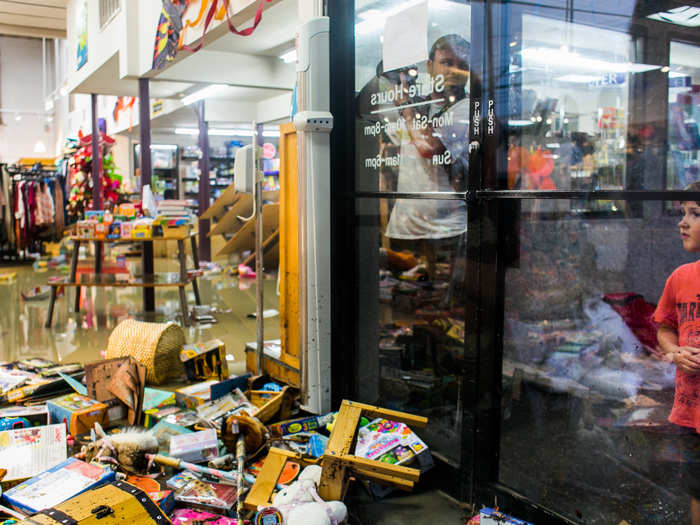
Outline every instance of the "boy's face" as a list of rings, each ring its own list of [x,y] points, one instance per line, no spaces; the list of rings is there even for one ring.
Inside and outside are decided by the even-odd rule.
[[[696,202],[681,202],[682,213],[682,217],[678,225],[680,229],[681,237],[684,249],[689,252],[700,252],[700,205]]]

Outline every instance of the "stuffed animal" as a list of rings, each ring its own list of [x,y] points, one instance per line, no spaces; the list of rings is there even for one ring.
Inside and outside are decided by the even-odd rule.
[[[340,501],[323,501],[318,495],[317,490],[321,477],[321,466],[311,465],[304,469],[297,480],[288,487],[277,493],[273,499],[273,506],[281,511],[286,525],[336,525],[345,521],[347,517],[347,507]]]
[[[97,440],[83,447],[80,453],[75,456],[88,462],[99,461],[113,463],[129,473],[143,474],[147,472],[149,464],[146,454],[158,454],[158,441],[150,432],[136,428],[127,428],[117,434],[106,435],[99,423],[95,423],[95,432]]]

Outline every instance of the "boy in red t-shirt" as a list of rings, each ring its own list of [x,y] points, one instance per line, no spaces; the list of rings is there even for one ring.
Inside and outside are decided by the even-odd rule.
[[[698,435],[700,431],[700,261],[679,266],[667,279],[664,290],[653,317],[659,325],[657,336],[660,347],[677,366],[675,384],[674,404],[669,418],[669,422],[688,428],[691,442],[687,448],[689,453],[684,455],[682,470],[683,481],[691,497],[691,516],[693,525],[700,525],[700,459],[693,449],[698,450],[700,446]],[[700,203],[693,201],[681,202],[683,215],[678,225],[684,249],[689,252],[700,252]],[[700,191],[700,181],[687,186],[687,191]]]

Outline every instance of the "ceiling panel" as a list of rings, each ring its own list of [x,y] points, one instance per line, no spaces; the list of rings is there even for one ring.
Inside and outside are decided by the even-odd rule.
[[[24,0],[20,1],[8,0],[0,0],[0,34],[20,36],[62,38],[66,38],[66,7],[69,0]]]

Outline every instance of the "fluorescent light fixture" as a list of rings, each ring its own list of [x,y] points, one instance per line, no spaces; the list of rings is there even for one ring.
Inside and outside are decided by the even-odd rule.
[[[533,124],[534,123],[530,120],[508,120],[508,125],[512,127],[520,127],[529,126]]]
[[[603,60],[588,58],[573,52],[560,49],[535,47],[523,49],[521,53],[524,60],[544,65],[581,69],[585,71],[606,72],[621,72],[636,73],[659,69],[663,66],[647,64],[626,62],[611,62]]]
[[[215,94],[226,88],[227,86],[223,84],[213,84],[201,89],[186,96],[181,99],[181,101],[184,105],[188,105],[200,100],[206,98]]]
[[[556,78],[557,81],[565,82],[578,83],[588,83],[593,82],[600,79],[600,77],[589,75],[568,74],[570,75],[565,75],[561,77]]]
[[[46,153],[47,149],[43,141],[39,140],[40,141],[37,141],[34,147],[34,153]]]
[[[679,78],[689,76],[689,75],[679,72],[673,72],[673,71],[668,73],[669,78]]]
[[[253,136],[253,132],[251,129],[231,128],[211,128],[207,131],[209,135],[220,136],[238,136],[249,137]],[[175,134],[196,136],[200,133],[197,128],[175,128]],[[279,137],[280,135],[279,131],[273,130],[265,130],[261,133],[263,137]]]
[[[158,150],[173,151],[177,150],[178,146],[176,145],[166,145],[158,144],[156,145],[151,145],[151,150]]]
[[[292,63],[297,61],[297,52],[295,48],[287,51],[280,55],[279,56],[280,59],[285,63]]]
[[[658,12],[647,16],[647,18],[663,22],[670,23],[687,27],[696,27],[700,26],[700,8],[687,6],[682,6],[665,12]]]

